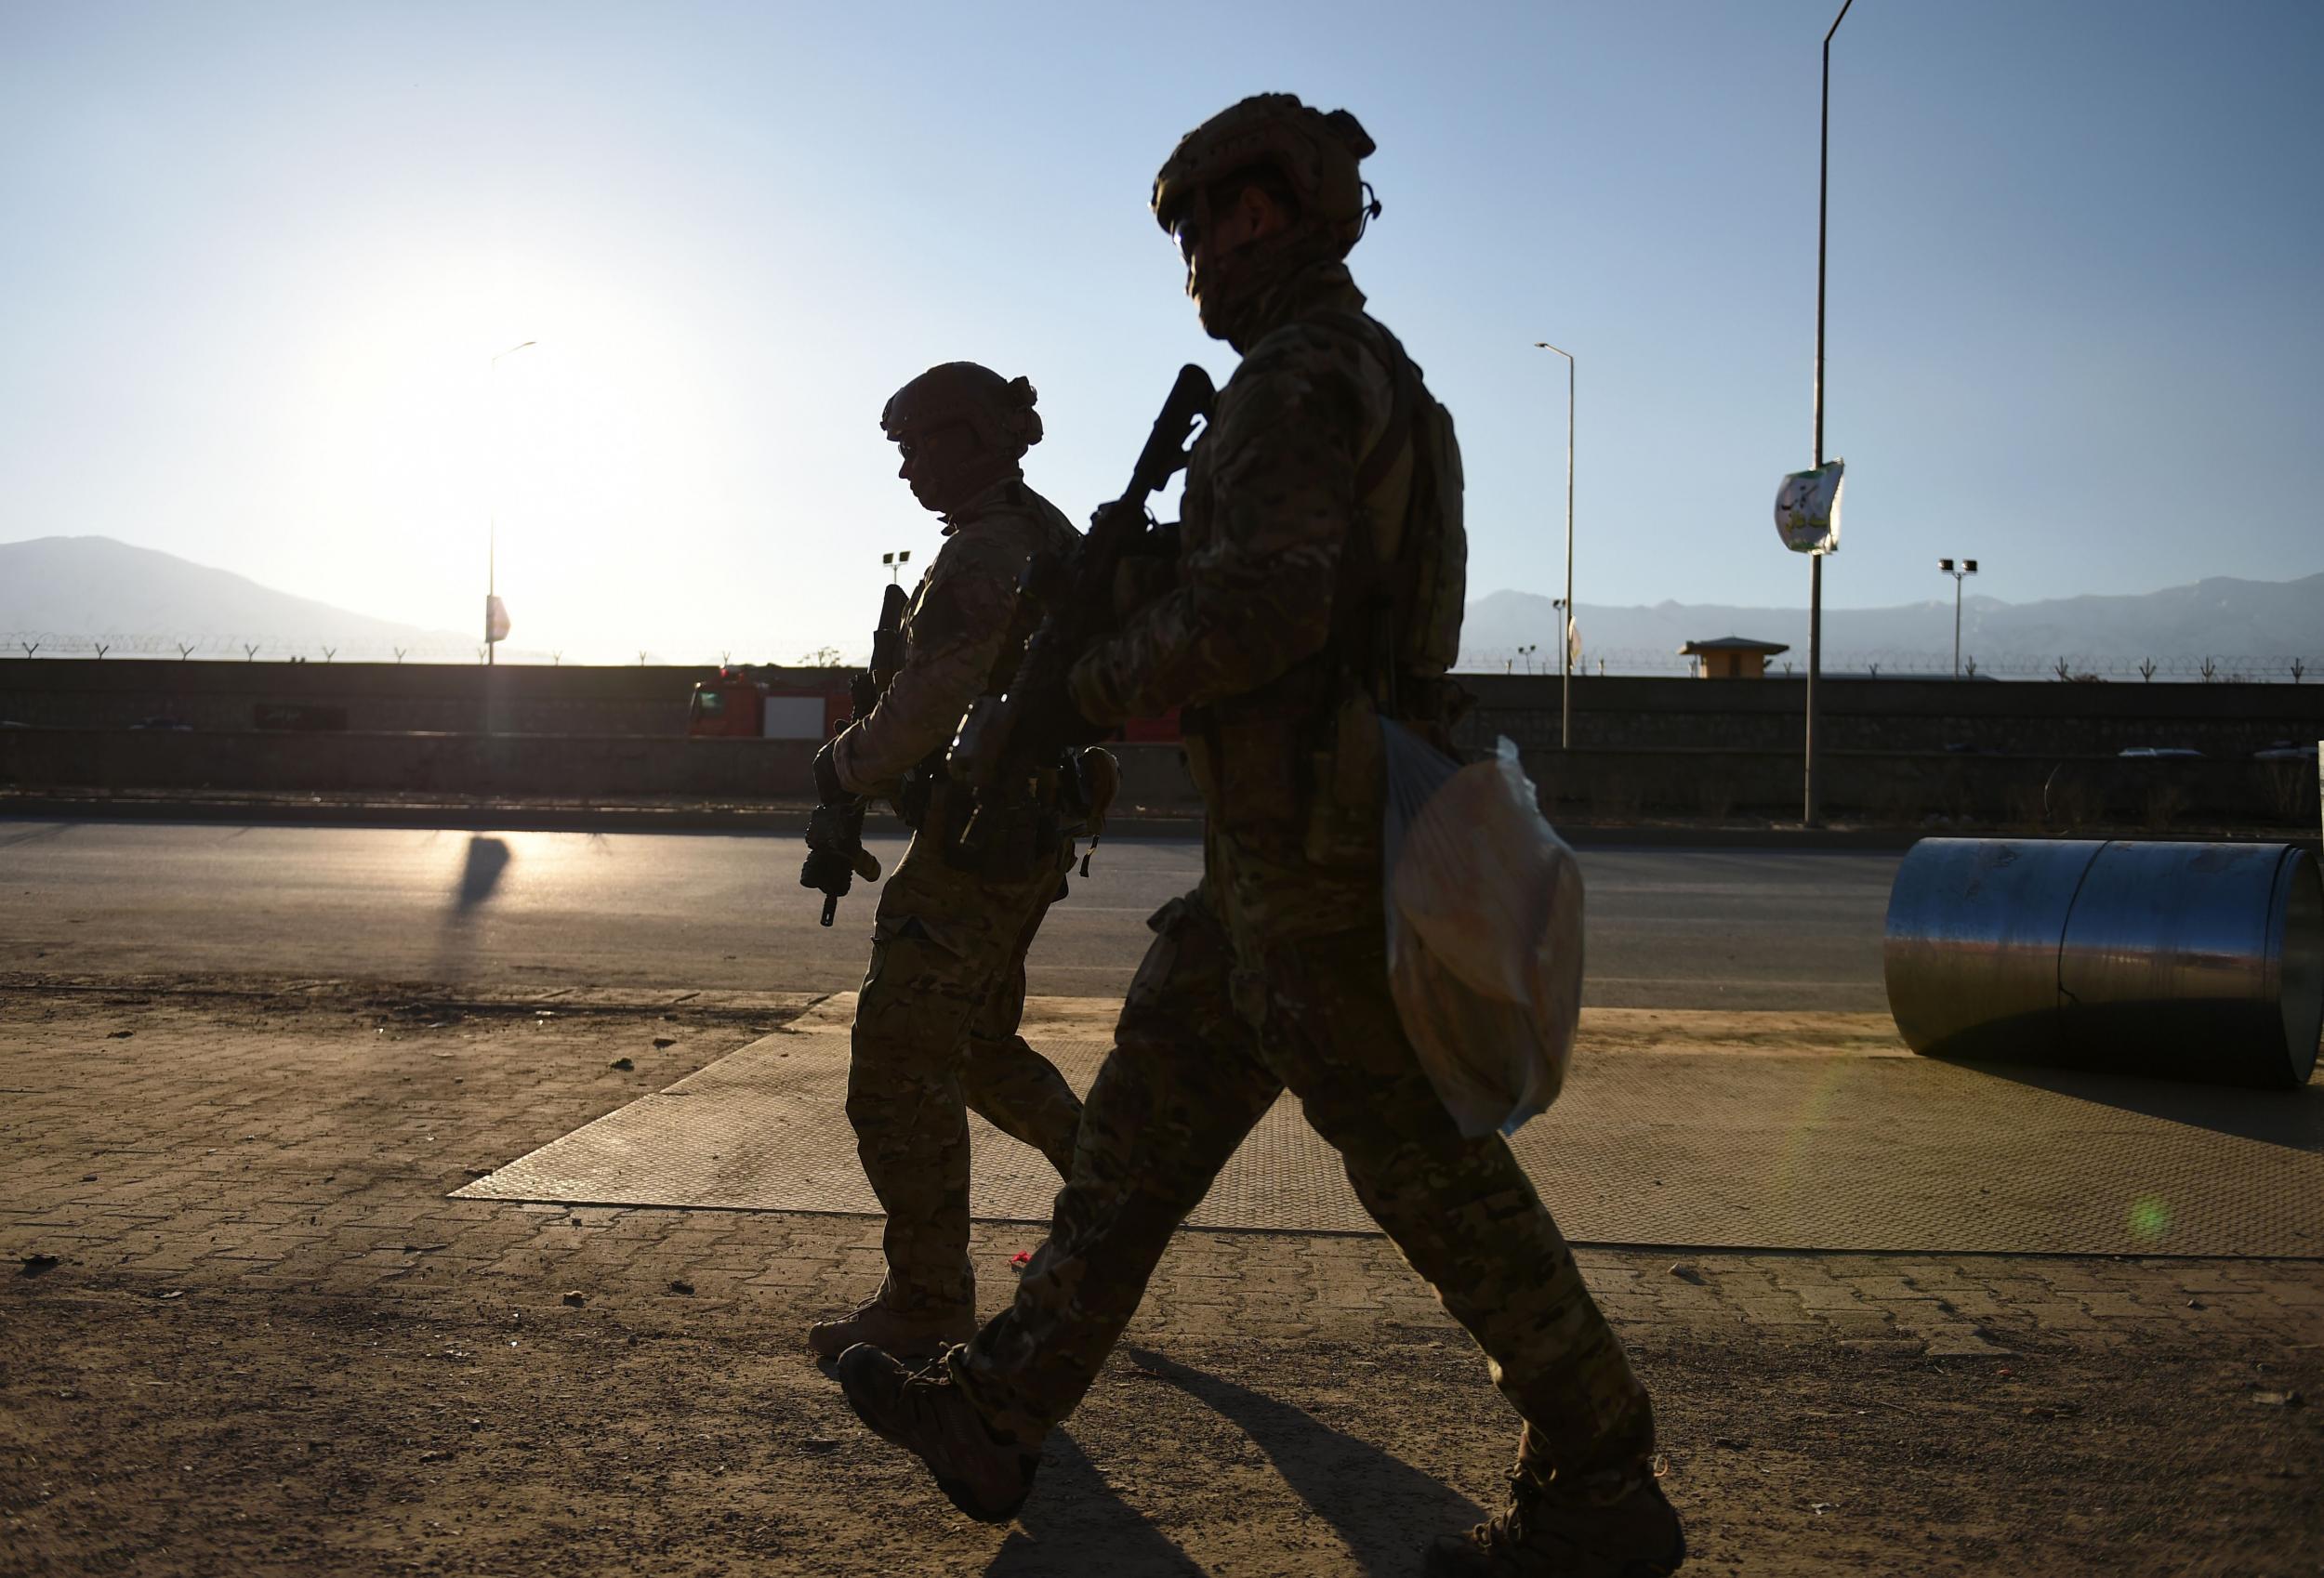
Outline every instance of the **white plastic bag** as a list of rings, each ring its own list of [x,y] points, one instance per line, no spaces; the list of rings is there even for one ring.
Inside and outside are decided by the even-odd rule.
[[[1565,1077],[1578,1024],[1582,967],[1583,894],[1578,861],[1539,811],[1535,786],[1520,767],[1515,745],[1503,737],[1492,757],[1461,767],[1407,730],[1383,719],[1386,778],[1384,856],[1390,981],[1400,1019],[1440,1099],[1466,1137],[1512,1132],[1555,1099]]]

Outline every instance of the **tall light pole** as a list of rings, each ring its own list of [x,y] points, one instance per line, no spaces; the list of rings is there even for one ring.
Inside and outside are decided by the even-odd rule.
[[[1854,2],[1845,0],[1823,42],[1822,101],[1819,138],[1818,234],[1816,305],[1816,333],[1814,373],[1813,467],[1820,470],[1824,464],[1824,401],[1826,264],[1828,201],[1829,48],[1832,38]],[[1820,658],[1820,620],[1823,552],[1811,552],[1811,624],[1805,698],[1805,750],[1803,822],[1814,827],[1820,820],[1820,788],[1816,745]]]
[[[1534,342],[1536,348],[1549,349],[1568,362],[1568,428],[1566,452],[1565,596],[1562,604],[1565,627],[1560,630],[1561,672],[1561,749],[1572,749],[1571,680],[1572,677],[1571,627],[1573,617],[1575,399],[1576,362],[1572,354],[1547,342]]]
[[[1958,569],[1954,559],[1943,558],[1939,559],[1940,571],[1956,580],[1956,615],[1953,650],[1953,677],[1960,678],[1961,673],[1961,584],[1965,577],[1978,572],[1977,561],[1972,558],[1960,560]]]
[[[488,485],[492,491],[488,514],[488,585],[485,618],[485,645],[488,666],[495,666],[497,639],[494,634],[492,617],[496,591],[496,515],[497,491],[495,476]],[[488,375],[496,374],[497,364],[501,360],[537,344],[537,340],[526,340],[491,356]],[[498,408],[496,401],[492,401],[494,422],[497,429]]]

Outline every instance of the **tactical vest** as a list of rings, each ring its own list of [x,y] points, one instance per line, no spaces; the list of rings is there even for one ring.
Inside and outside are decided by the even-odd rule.
[[[1335,309],[1313,316],[1360,338],[1392,374],[1393,396],[1387,426],[1359,467],[1355,485],[1357,515],[1340,557],[1334,592],[1330,655],[1339,667],[1371,694],[1383,715],[1429,726],[1448,724],[1452,699],[1446,678],[1457,659],[1465,603],[1466,557],[1462,467],[1451,414],[1426,390],[1421,373],[1392,333],[1363,313]],[[1383,534],[1391,545],[1385,557],[1380,552]]]
[[[964,849],[957,841],[977,809],[964,786],[953,783],[944,765],[948,741],[906,772],[892,807],[914,833],[930,835],[947,864],[997,880],[1015,880],[1037,865],[1055,861],[1062,837],[1087,825],[1090,811],[1081,779],[1061,768],[1060,780],[1066,804],[997,800],[986,810],[975,850]],[[1038,522],[1030,549],[1034,554],[1068,552],[1081,536],[1062,511],[1019,480],[1007,501],[984,514],[1010,513]],[[1046,613],[1031,597],[1020,595],[1012,606],[1009,625],[983,683],[983,695],[1001,695],[1014,680],[1027,644]],[[916,614],[927,588],[925,579],[912,608]]]
[[[1387,329],[1357,310],[1327,309],[1303,315],[1300,322],[1354,337],[1392,375],[1390,416],[1358,466],[1353,489],[1356,506],[1337,565],[1329,634],[1324,649],[1261,689],[1187,711],[1191,765],[1217,824],[1244,837],[1295,844],[1320,864],[1359,863],[1378,857],[1380,759],[1378,718],[1396,718],[1446,748],[1464,694],[1447,677],[1457,656],[1465,598],[1466,542],[1462,516],[1463,474],[1451,416],[1427,391],[1419,371]]]
[[[1013,605],[1008,632],[996,654],[994,665],[986,678],[984,694],[1002,695],[1014,679],[1030,639],[1041,625],[1048,611],[1031,596],[1020,595]],[[1020,512],[1041,521],[1047,540],[1034,543],[1034,556],[1071,554],[1082,534],[1053,504],[1020,482],[1014,491]]]

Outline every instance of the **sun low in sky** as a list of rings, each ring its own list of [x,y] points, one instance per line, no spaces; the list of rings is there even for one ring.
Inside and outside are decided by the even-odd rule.
[[[1776,480],[1809,460],[1818,46],[1834,6],[1673,6],[649,7],[16,7],[0,13],[0,536],[111,534],[379,617],[461,631],[478,624],[491,520],[517,646],[585,657],[775,658],[865,644],[889,549],[935,547],[876,423],[887,394],[931,363],[970,357],[1035,382],[1049,439],[1027,460],[1031,480],[1077,518],[1115,493],[1179,363],[1230,369],[1180,294],[1182,268],[1144,209],[1151,175],[1180,133],[1241,95],[1275,88],[1356,112],[1381,148],[1366,167],[1386,209],[1353,258],[1358,278],[1456,414],[1468,459],[1472,593],[1563,582],[1565,370],[1536,340],[1578,353],[1577,586],[1584,603],[1803,603],[1807,576],[1768,519]],[[1986,591],[2014,600],[2324,569],[2316,366],[2324,362],[2321,12],[2310,5],[1861,3],[1834,43],[1828,450],[1850,461],[1847,534],[1826,589],[1839,607],[1943,597],[1938,556],[1978,556]]]

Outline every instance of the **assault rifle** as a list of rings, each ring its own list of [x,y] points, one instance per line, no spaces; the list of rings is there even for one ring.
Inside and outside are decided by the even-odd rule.
[[[801,869],[800,886],[825,893],[820,925],[832,927],[838,901],[851,891],[852,876],[860,875],[868,883],[881,876],[879,861],[862,847],[862,835],[868,801],[861,796],[846,806],[818,806],[811,815],[807,840],[810,852]],[[902,622],[909,598],[902,586],[892,582],[885,590],[869,666],[851,678],[851,723],[863,721],[873,711],[902,663]]]
[[[1093,515],[1090,529],[1068,555],[1037,555],[1021,578],[1021,595],[1034,598],[1045,611],[1007,694],[979,698],[965,715],[946,759],[949,774],[975,793],[979,809],[959,840],[971,844],[993,790],[1007,775],[1033,777],[1054,764],[1023,761],[1012,748],[1021,720],[1023,695],[1055,689],[1066,669],[1112,622],[1115,573],[1123,558],[1151,528],[1147,501],[1188,463],[1189,439],[1197,421],[1208,419],[1216,390],[1204,368],[1183,365],[1136,462],[1128,490]]]

